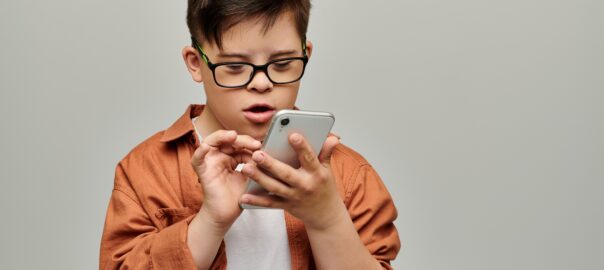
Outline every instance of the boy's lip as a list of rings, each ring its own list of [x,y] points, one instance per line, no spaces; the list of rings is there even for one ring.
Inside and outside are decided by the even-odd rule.
[[[245,108],[244,111],[248,111],[254,108],[255,107],[265,107],[270,109],[272,110],[276,109],[274,107],[266,103],[256,103],[254,104],[253,104]]]
[[[273,109],[262,112],[258,112],[246,111],[243,112],[245,118],[254,123],[264,123],[270,121],[276,112],[274,109]]]
[[[256,103],[249,106],[243,110],[244,117],[250,121],[250,122],[257,123],[262,124],[260,123],[265,123],[271,120],[276,111],[274,107],[266,103]],[[252,109],[257,107],[263,107],[267,110],[264,111],[258,112],[252,111],[254,110]]]

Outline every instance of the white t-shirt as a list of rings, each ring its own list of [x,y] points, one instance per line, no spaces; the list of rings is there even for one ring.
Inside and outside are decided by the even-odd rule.
[[[228,231],[224,238],[227,260],[227,269],[231,270],[252,269],[256,270],[291,269],[291,258],[285,222],[284,211],[280,209],[245,209]],[[198,139],[202,142],[202,138],[195,126],[195,119],[194,117],[193,122]]]

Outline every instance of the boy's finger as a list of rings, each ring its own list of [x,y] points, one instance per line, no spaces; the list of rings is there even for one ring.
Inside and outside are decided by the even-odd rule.
[[[256,150],[260,149],[261,145],[261,142],[248,135],[238,135],[236,138],[235,142],[233,143],[233,147],[236,149],[249,149],[253,151]]]
[[[321,151],[319,155],[319,159],[320,163],[325,164],[330,164],[331,154],[332,156],[333,151],[335,148],[339,143],[339,138],[335,136],[328,136],[328,137],[324,143]]]
[[[244,150],[239,151],[233,156],[235,160],[239,163],[245,163],[252,162],[252,152],[248,150],[244,149]]]
[[[257,150],[261,147],[261,142],[256,140],[252,137],[247,135],[237,135],[234,140],[227,135],[226,139],[219,142],[214,146],[218,147],[219,151],[224,153],[228,155],[231,155],[235,153],[244,149],[248,149],[252,151]],[[207,143],[207,139],[203,141]],[[211,142],[212,138],[209,137]],[[213,137],[215,141],[216,137]]]
[[[209,145],[209,146],[216,147],[220,148],[220,146],[233,144],[237,137],[237,133],[235,131],[219,130],[211,134],[207,137],[203,139],[203,143],[205,143]]]
[[[272,208],[285,209],[287,205],[286,201],[282,198],[272,195],[261,195],[243,194],[239,201],[240,204],[246,204],[263,207]]]
[[[289,136],[289,140],[290,144],[297,153],[298,155],[298,159],[300,163],[301,167],[313,171],[317,170],[320,166],[317,156],[314,152],[311,147],[306,140],[302,135],[297,133],[294,133]]]
[[[255,151],[252,155],[252,159],[256,164],[267,172],[267,173],[291,186],[297,187],[300,183],[300,179],[296,179],[297,170],[286,164],[272,157],[266,153],[261,151]]]
[[[245,150],[250,150],[252,151],[257,150],[261,147],[261,143],[250,136],[244,135],[238,135],[235,140],[232,144],[224,144],[220,146],[219,151],[228,155],[232,155],[238,152]]]
[[[263,187],[269,192],[278,196],[286,198],[290,197],[292,192],[290,187],[284,183],[266,174],[256,167],[251,164],[246,164],[242,170],[242,173],[249,177],[251,179],[255,181]]]
[[[210,150],[211,149],[210,146],[204,143],[202,143],[195,151],[191,159],[191,164],[195,167],[197,167],[201,165],[205,157]]]
[[[238,150],[236,149],[230,145],[221,145],[218,150],[223,153],[229,155],[235,154],[234,153]]]

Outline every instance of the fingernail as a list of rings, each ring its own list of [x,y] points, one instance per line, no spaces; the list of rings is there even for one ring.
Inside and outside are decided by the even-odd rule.
[[[228,131],[227,134],[229,136],[230,136],[238,134],[234,131]]]
[[[259,163],[263,161],[264,159],[264,154],[260,152],[255,152],[252,157],[254,161],[258,162]]]

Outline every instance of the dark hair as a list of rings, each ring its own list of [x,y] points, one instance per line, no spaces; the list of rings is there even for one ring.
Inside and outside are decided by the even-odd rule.
[[[299,36],[304,40],[306,36],[311,5],[310,0],[188,0],[187,16],[186,20],[191,36],[196,38],[200,42],[213,42],[220,48],[222,48],[222,34],[235,25],[246,19],[257,18],[263,21],[264,27],[264,31],[268,31],[272,26],[280,15],[290,11],[293,16]]]

